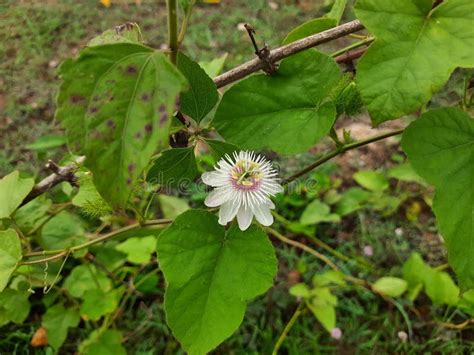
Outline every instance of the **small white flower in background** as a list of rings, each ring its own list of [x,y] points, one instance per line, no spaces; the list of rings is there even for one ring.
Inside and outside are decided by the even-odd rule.
[[[403,342],[406,342],[408,339],[408,334],[404,331],[399,331],[397,334],[399,339]]]
[[[331,330],[330,334],[333,339],[339,340],[342,336],[342,331],[341,329],[336,327]]]
[[[215,171],[207,172],[202,175],[202,181],[206,184],[215,188],[205,199],[205,206],[214,207],[220,206],[219,217],[219,224],[225,225],[237,216],[239,228],[244,231],[249,227],[254,216],[264,227],[273,224],[273,217],[270,210],[276,208],[269,198],[283,191],[277,176],[277,172],[265,158],[252,152],[242,151],[238,153],[234,152],[232,159],[228,154],[218,162]]]

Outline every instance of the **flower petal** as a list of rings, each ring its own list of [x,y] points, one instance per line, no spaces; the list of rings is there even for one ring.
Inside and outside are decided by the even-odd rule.
[[[225,225],[233,219],[234,219],[237,213],[239,208],[239,204],[233,201],[228,201],[221,206],[219,213],[219,224],[224,225]]]
[[[201,178],[203,182],[207,185],[214,187],[224,186],[224,185],[228,184],[228,180],[227,180],[225,175],[220,172],[216,171],[212,171],[210,172],[206,172],[202,174]]]
[[[228,189],[220,189],[218,188],[209,193],[204,202],[206,206],[211,207],[216,207],[221,205],[228,201],[231,195]]]
[[[239,228],[243,231],[245,231],[249,227],[251,223],[253,218],[253,214],[250,208],[245,209],[242,205],[237,213],[237,217]]]
[[[258,222],[265,226],[270,226],[273,222],[273,217],[271,213],[270,208],[267,204],[262,204],[253,208],[253,212]]]

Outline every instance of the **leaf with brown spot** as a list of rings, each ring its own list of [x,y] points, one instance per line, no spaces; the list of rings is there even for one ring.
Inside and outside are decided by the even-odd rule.
[[[66,130],[70,148],[77,153],[86,155],[86,166],[92,171],[94,183],[102,197],[115,207],[123,207],[129,198],[133,186],[156,152],[167,147],[170,121],[179,93],[186,88],[186,80],[163,53],[141,45],[124,43],[85,48],[76,61],[68,61],[61,67],[60,74],[63,80],[58,98],[58,109],[56,115]],[[85,105],[73,105],[70,100],[72,96],[85,98]],[[129,166],[133,163],[135,168],[129,172]],[[147,95],[149,100],[142,100]]]

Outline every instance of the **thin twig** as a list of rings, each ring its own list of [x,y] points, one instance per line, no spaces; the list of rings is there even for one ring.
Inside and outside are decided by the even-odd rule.
[[[77,178],[74,174],[74,171],[77,169],[78,165],[82,164],[85,159],[83,156],[78,158],[75,162],[64,167],[59,166],[50,160],[45,167],[55,172],[39,182],[34,186],[32,190],[25,198],[21,203],[20,207],[26,204],[42,194],[49,190],[53,187],[63,182],[68,181],[72,186],[77,186]]]
[[[300,302],[298,306],[292,316],[288,322],[285,326],[273,349],[272,355],[277,355],[279,349],[283,343],[294,324],[299,317],[304,311],[302,308],[303,308],[304,303]]]
[[[358,148],[365,145],[387,138],[393,136],[398,135],[403,133],[404,129],[401,129],[389,132],[356,142],[347,144],[335,150],[328,153],[322,157],[312,164],[293,175],[283,180],[282,183],[284,185],[306,174],[317,167],[339,155],[343,154],[347,151]]]
[[[350,22],[299,40],[275,49],[269,52],[268,58],[271,63],[275,63],[285,58],[302,51],[344,36],[361,30],[365,27],[357,20],[355,20]],[[215,85],[219,88],[243,78],[266,67],[266,63],[259,58],[255,58],[245,63],[244,63],[229,71],[220,75],[214,79]]]
[[[29,261],[21,262],[20,265],[31,265],[41,263],[58,259],[66,255],[68,252],[73,253],[77,251],[88,247],[93,245],[113,238],[125,232],[136,229],[141,228],[145,226],[162,225],[171,223],[172,221],[168,219],[160,219],[156,220],[152,220],[127,226],[112,232],[91,240],[82,244],[75,246],[65,250],[47,250],[29,253],[24,255],[23,258],[29,258],[38,256],[53,255],[47,258],[46,258]]]

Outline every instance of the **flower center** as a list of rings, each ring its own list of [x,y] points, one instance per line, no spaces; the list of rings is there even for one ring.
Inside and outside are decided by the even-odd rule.
[[[262,174],[260,171],[260,165],[254,162],[239,160],[232,169],[231,174],[231,179],[233,187],[238,189],[247,191],[251,190],[255,190],[260,184],[262,178]]]

